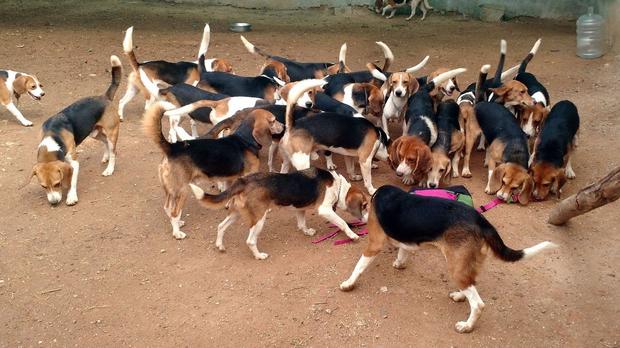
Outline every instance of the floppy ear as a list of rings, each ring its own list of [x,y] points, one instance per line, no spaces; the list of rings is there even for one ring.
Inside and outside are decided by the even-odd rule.
[[[456,90],[459,92],[461,92],[460,88],[458,84],[457,78],[455,77],[451,79],[453,80],[452,81],[454,85]]]
[[[499,96],[504,96],[508,93],[510,89],[508,86],[504,85],[501,86],[496,88],[490,88],[491,91],[495,94]]]
[[[39,170],[40,164],[38,163],[33,166],[31,173],[24,182],[19,188],[20,189],[24,188],[26,186],[31,182],[33,177],[37,176],[38,168]]]
[[[388,161],[393,169],[395,170],[398,165],[399,165],[401,161],[398,154],[399,154],[400,148],[402,145],[402,138],[399,138],[392,142],[388,148]]]
[[[410,77],[411,81],[408,86],[408,95],[412,95],[418,91],[420,86],[417,80],[413,74],[412,73],[408,73]]]
[[[60,170],[61,180],[62,184],[63,182],[63,187],[69,187],[70,185],[72,175],[73,171],[73,167],[71,167],[71,165],[66,162],[62,162],[62,166]]]
[[[532,192],[534,187],[534,183],[532,177],[526,174],[527,176],[521,188],[521,192],[520,192],[518,200],[520,204],[525,205],[529,203]]]
[[[503,178],[505,174],[505,164],[501,164],[493,170],[489,184],[489,187],[492,193],[496,193],[501,187],[503,182]]]
[[[15,79],[13,83],[13,88],[14,92],[18,94],[22,94],[26,93],[27,89],[26,85],[27,77],[28,76],[22,75],[21,75]]]
[[[444,181],[448,184],[451,182],[451,178],[452,176],[450,175],[452,170],[452,164],[450,160],[446,169],[443,177]]]

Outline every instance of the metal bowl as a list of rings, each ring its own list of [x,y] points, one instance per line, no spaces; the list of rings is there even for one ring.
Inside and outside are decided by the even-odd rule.
[[[229,29],[234,32],[246,32],[251,30],[251,24],[249,23],[244,23],[239,22],[239,23],[231,23]]]

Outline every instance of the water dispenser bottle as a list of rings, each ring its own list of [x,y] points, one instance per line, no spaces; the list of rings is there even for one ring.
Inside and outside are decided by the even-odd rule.
[[[605,22],[602,16],[593,13],[593,7],[588,7],[588,14],[580,16],[577,21],[577,54],[579,57],[588,59],[597,58],[603,55],[605,42],[604,37]]]

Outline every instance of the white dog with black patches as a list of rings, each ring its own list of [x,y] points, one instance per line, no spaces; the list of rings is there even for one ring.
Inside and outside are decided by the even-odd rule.
[[[45,94],[39,81],[34,75],[8,70],[0,70],[0,103],[24,126],[33,126],[32,122],[25,118],[21,112],[17,108],[21,95],[27,94],[34,100],[39,101]]]

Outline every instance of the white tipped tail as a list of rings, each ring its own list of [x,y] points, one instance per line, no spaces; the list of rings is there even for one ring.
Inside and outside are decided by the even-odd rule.
[[[170,117],[174,117],[188,114],[200,108],[205,107],[209,107],[214,108],[218,103],[222,102],[226,102],[231,98],[229,97],[223,99],[219,101],[205,100],[200,100],[186,105],[181,107],[166,111],[163,115]]]
[[[341,47],[340,49],[339,56],[339,62],[342,62],[342,64],[346,65],[346,61],[347,45],[345,42]]]
[[[125,53],[129,53],[133,51],[133,37],[132,39],[133,33],[133,26],[127,29],[125,35],[123,42],[123,49]]]
[[[518,65],[516,65],[502,72],[501,77],[501,81],[503,81],[510,77],[511,75],[515,74],[518,70],[520,66],[520,64]]]
[[[110,58],[110,62],[112,67],[117,67],[121,66],[121,62],[119,58],[115,55],[112,55]]]
[[[390,62],[393,62],[394,58],[394,56],[390,48],[383,42],[380,41],[375,43],[380,46],[383,52],[384,56],[384,58],[390,60]]]
[[[207,23],[204,28],[203,30],[203,34],[199,48],[197,59],[199,59],[201,55],[205,54],[205,58],[206,56],[210,42],[210,27],[208,23]]]
[[[375,65],[371,63],[367,63],[367,68],[371,73],[374,78],[385,82],[386,80],[387,82],[387,77],[374,66]]]
[[[490,69],[490,65],[488,64],[486,64],[482,66],[480,70],[480,73],[486,74],[488,73]]]
[[[240,38],[244,46],[245,46],[249,53],[255,54],[256,53],[255,48],[255,46],[248,41],[243,35],[240,35]]]
[[[530,52],[533,55],[535,55],[537,52],[541,44],[542,40],[540,37],[535,43]]]
[[[189,183],[189,185],[195,197],[199,200],[203,198],[204,196],[204,190],[203,190],[198,186],[191,183]]]
[[[528,259],[543,251],[547,249],[557,248],[558,246],[557,245],[553,243],[548,241],[544,241],[531,247],[523,249],[523,259]]]
[[[502,39],[500,42],[500,53],[505,55],[507,52],[507,44],[506,40]]]
[[[447,72],[441,74],[434,78],[432,81],[436,86],[454,77],[467,71],[467,69],[463,68],[457,68],[459,69],[454,69]]]
[[[142,68],[141,68],[137,70],[139,70],[141,82],[145,87],[151,96],[151,98],[153,98],[158,99],[159,93],[159,88],[156,83],[153,82]]]
[[[426,56],[420,63],[415,66],[411,67],[407,69],[406,70],[407,73],[413,73],[418,71],[424,67],[427,63],[430,57],[428,56]]]
[[[303,80],[296,83],[293,86],[290,90],[288,95],[285,122],[288,131],[293,125],[294,123],[293,113],[293,109],[297,102],[300,97],[307,91],[311,89],[324,86],[327,82],[322,79],[306,79],[308,80]]]

